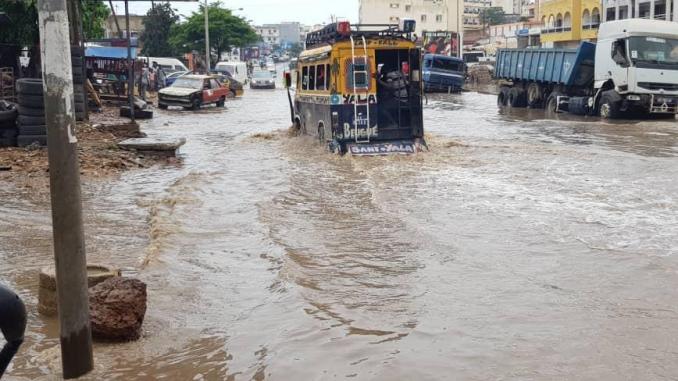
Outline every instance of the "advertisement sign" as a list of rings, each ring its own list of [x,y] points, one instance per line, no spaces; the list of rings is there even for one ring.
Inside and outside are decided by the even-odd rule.
[[[423,31],[423,49],[425,53],[438,54],[450,56],[456,56],[458,51],[458,36],[456,32],[446,31],[441,31],[433,32]]]

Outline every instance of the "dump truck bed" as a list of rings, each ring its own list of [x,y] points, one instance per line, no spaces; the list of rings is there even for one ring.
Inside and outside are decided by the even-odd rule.
[[[592,86],[594,75],[595,44],[583,41],[577,49],[559,49],[549,48],[527,49],[502,49],[498,50],[495,74],[496,78],[517,81],[548,83],[581,87]]]

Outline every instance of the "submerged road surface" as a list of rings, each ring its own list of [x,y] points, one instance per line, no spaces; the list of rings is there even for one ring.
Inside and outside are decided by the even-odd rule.
[[[127,344],[95,345],[96,371],[87,379],[269,380],[489,380],[674,380],[678,375],[678,121],[611,123],[579,118],[547,120],[541,112],[503,112],[496,109],[494,96],[473,93],[429,97],[424,121],[431,152],[409,157],[352,158],[329,155],[310,138],[288,136],[288,107],[285,91],[248,91],[243,98],[229,102],[226,110],[211,108],[195,112],[157,110],[155,119],[142,126],[149,135],[187,137],[182,163],[129,172],[114,180],[84,183],[89,261],[115,264],[149,284],[149,306],[142,340]],[[37,315],[37,270],[52,262],[50,219],[47,201],[25,201],[4,183],[0,192],[0,278],[23,295],[30,311],[27,341],[10,371],[10,379],[56,380],[59,366],[57,323]]]

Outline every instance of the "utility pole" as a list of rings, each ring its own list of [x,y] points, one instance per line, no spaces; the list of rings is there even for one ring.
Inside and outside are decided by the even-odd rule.
[[[131,45],[131,37],[130,24],[128,4],[128,0],[125,0],[125,10],[127,42],[127,53],[128,75],[128,99],[130,110],[130,118],[133,125],[135,122],[135,115],[134,92],[134,61],[132,60]]]
[[[209,74],[210,70],[211,63],[210,62],[210,55],[209,32],[208,9],[208,0],[205,0],[204,16],[205,20],[205,36],[206,58],[206,74]]]
[[[45,113],[47,132],[54,247],[56,267],[57,291],[63,375],[65,379],[77,378],[93,370],[92,343],[88,299],[86,260],[82,211],[77,142],[73,129],[75,125],[72,67],[71,62],[68,12],[66,0],[38,0],[39,24],[43,78]]]

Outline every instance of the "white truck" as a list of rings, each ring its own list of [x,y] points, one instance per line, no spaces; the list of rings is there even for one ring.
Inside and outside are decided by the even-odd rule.
[[[678,23],[658,20],[636,19],[627,19],[600,24],[597,45],[583,42],[578,49],[503,49],[498,52],[495,76],[502,81],[497,103],[501,106],[522,107],[543,107],[551,111],[564,111],[584,115],[599,115],[604,118],[641,117],[650,115],[665,116],[671,118],[678,114]]]

